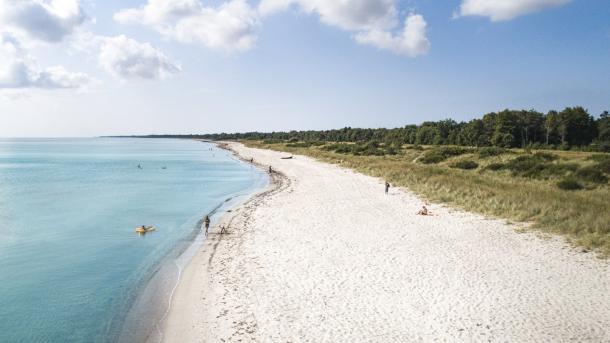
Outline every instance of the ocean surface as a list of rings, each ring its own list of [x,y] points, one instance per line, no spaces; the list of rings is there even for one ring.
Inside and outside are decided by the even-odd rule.
[[[94,138],[90,139],[0,139],[0,342],[116,342],[125,330],[125,319],[142,291],[167,260],[177,258],[200,234],[200,221],[205,215],[221,208],[229,200],[243,198],[266,185],[267,179],[264,173],[233,158],[231,154],[210,144],[191,140]],[[153,225],[158,231],[140,236],[133,231],[139,225]],[[168,301],[160,295],[141,303],[159,302],[154,306],[162,308]],[[154,325],[158,317],[152,317],[139,321]]]

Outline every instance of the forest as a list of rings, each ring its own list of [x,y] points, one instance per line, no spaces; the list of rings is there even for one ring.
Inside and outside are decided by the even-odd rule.
[[[420,125],[408,125],[394,129],[379,128],[375,129],[346,127],[341,129],[316,131],[260,132],[206,134],[198,135],[156,135],[147,137],[173,137],[218,140],[248,140],[320,142],[375,142],[390,146],[400,147],[404,144],[423,145],[451,145],[477,147],[487,147],[547,149],[610,152],[610,114],[606,110],[596,118],[582,107],[569,107],[559,111],[550,110],[547,114],[532,110],[506,110],[488,113],[479,118],[464,122],[458,122],[452,119],[424,122]]]

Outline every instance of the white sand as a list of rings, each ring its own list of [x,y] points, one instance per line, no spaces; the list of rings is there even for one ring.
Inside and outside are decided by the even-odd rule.
[[[429,217],[415,216],[423,201],[405,190],[391,189],[390,195],[383,195],[383,181],[299,156],[291,160],[280,160],[281,153],[247,148],[234,144],[239,153],[281,171],[287,178],[280,187],[232,212],[230,235],[213,235],[184,272],[164,328],[166,342],[381,342],[443,341],[454,342],[554,342],[573,341],[610,342],[610,264],[566,245],[561,239],[542,239],[531,233],[517,233],[514,226],[433,204],[429,207],[437,216]]]

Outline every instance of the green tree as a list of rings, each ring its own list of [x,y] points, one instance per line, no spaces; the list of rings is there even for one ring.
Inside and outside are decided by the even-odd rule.
[[[596,123],[597,124],[598,138],[597,136],[598,141],[603,142],[610,142],[610,115],[608,111],[604,111],[600,116]]]
[[[552,110],[547,113],[544,121],[545,137],[545,144],[547,145],[556,143],[555,136],[557,135],[558,129],[559,115],[557,111]]]
[[[597,135],[597,129],[594,118],[582,107],[566,108],[558,114],[558,130],[561,140],[562,145],[569,146],[584,146],[590,144]]]

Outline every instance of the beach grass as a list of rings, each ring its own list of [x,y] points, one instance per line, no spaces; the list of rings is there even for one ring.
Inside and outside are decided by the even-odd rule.
[[[391,153],[379,153],[387,150],[383,146],[371,148],[371,155],[358,154],[358,149],[346,149],[345,145],[247,141],[242,141],[248,146],[268,149],[309,156],[325,162],[337,164],[368,175],[382,178],[396,186],[405,187],[429,201],[444,203],[465,210],[521,223],[534,230],[563,235],[572,243],[586,251],[594,250],[602,257],[610,257],[610,187],[607,174],[609,155],[567,151],[532,151],[520,149],[430,147],[412,146],[392,147]]]

